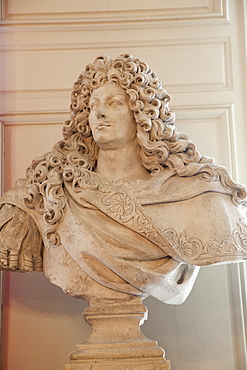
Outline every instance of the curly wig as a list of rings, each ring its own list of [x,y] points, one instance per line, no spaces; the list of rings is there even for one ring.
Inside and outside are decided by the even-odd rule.
[[[64,181],[70,181],[80,178],[82,170],[93,171],[97,163],[98,147],[94,140],[89,124],[89,101],[93,90],[103,86],[105,82],[109,81],[124,89],[129,98],[130,107],[133,112],[137,127],[137,139],[140,146],[140,153],[143,165],[152,175],[168,168],[174,170],[178,176],[192,176],[200,173],[208,181],[219,179],[224,186],[232,190],[232,199],[236,202],[242,201],[246,195],[246,189],[241,185],[234,183],[226,169],[215,164],[212,158],[200,155],[196,148],[187,135],[179,133],[174,126],[175,115],[169,108],[170,97],[155,74],[146,63],[126,52],[113,60],[107,56],[100,56],[92,63],[88,64],[73,86],[71,97],[71,112],[70,119],[63,124],[63,140],[55,144],[52,151],[39,158],[35,159],[27,170],[27,176],[29,180],[28,195],[25,200],[26,205],[31,208],[36,208],[38,212],[42,213],[47,226],[46,238],[53,245],[59,244],[59,238],[55,231],[57,222],[62,220],[66,202],[62,189]]]

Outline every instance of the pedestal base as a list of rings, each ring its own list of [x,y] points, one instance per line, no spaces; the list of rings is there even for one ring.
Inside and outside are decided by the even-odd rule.
[[[65,370],[171,370],[169,361],[165,361],[165,363],[161,364],[152,361],[148,362],[144,362],[140,361],[139,362],[133,361],[124,361],[118,362],[120,361],[115,361],[111,362],[107,361],[106,362],[102,362],[94,363],[90,362],[82,364],[77,364],[65,365]]]
[[[162,348],[158,347],[156,342],[148,342],[144,343],[130,343],[132,344],[121,343],[106,345],[77,345],[76,347],[78,351],[72,353],[70,357],[72,363],[65,365],[64,370],[171,370],[170,366],[170,362],[164,359],[164,352]]]
[[[64,370],[171,370],[169,361],[164,358],[165,354],[163,349],[157,345],[156,341],[151,341],[142,334],[140,330],[140,326],[147,317],[147,309],[140,302],[136,301],[114,304],[107,304],[91,306],[84,310],[84,315],[85,319],[92,327],[92,332],[89,338],[81,344],[77,345],[75,351],[70,354],[70,360],[69,364],[65,365]]]
[[[107,361],[104,363],[98,363],[92,364],[92,362],[83,364],[77,364],[67,365],[65,366],[65,370],[169,370],[171,369],[168,361],[162,365],[152,361],[148,363],[146,362],[128,362],[130,361],[120,362],[116,361],[112,362]]]
[[[169,363],[169,361],[166,361],[167,365],[166,364],[162,365],[161,366],[156,363],[152,362],[148,363],[141,362],[137,363],[131,362],[124,362],[126,363],[120,362],[115,362],[113,363],[107,362],[103,364],[102,363],[98,363],[92,364],[93,363],[83,364],[79,364],[67,365],[65,366],[65,370],[134,370],[169,370],[171,369]]]

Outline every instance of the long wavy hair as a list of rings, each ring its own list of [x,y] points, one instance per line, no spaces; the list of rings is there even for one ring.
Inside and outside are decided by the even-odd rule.
[[[28,208],[34,208],[43,215],[47,228],[45,236],[51,245],[59,244],[59,237],[56,232],[56,224],[62,220],[65,208],[66,200],[62,189],[64,181],[75,181],[84,176],[86,171],[93,171],[97,163],[98,147],[94,140],[89,124],[89,100],[94,89],[103,86],[105,82],[109,81],[124,89],[129,98],[129,103],[137,125],[137,139],[140,146],[140,153],[143,165],[152,175],[168,168],[175,170],[178,176],[192,176],[200,173],[208,181],[219,179],[226,188],[231,189],[233,202],[241,202],[246,196],[246,191],[244,187],[234,182],[225,168],[215,164],[212,159],[201,155],[187,135],[179,133],[174,126],[175,114],[169,108],[170,97],[155,74],[146,63],[126,52],[113,60],[107,56],[99,56],[94,62],[87,65],[85,69],[74,84],[71,96],[71,112],[70,119],[63,124],[63,140],[56,143],[52,151],[39,158],[34,159],[27,171],[27,176],[29,181],[28,190],[28,196],[23,199]]]

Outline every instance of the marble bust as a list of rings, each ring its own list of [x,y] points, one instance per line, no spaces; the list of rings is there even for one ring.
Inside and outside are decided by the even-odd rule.
[[[51,151],[34,160],[28,169],[26,178],[18,180],[14,188],[5,193],[1,199],[0,224],[0,268],[10,270],[43,271],[50,280],[72,296],[83,298],[90,302],[144,298],[151,295],[164,302],[172,304],[181,304],[191,291],[200,266],[243,260],[247,255],[247,226],[241,203],[246,197],[246,187],[234,182],[226,169],[215,164],[212,159],[201,155],[186,134],[179,133],[174,126],[175,115],[169,108],[170,97],[155,74],[146,63],[126,53],[114,59],[104,56],[98,57],[92,64],[88,64],[74,85],[71,100],[71,117],[63,126],[63,140],[58,142]]]

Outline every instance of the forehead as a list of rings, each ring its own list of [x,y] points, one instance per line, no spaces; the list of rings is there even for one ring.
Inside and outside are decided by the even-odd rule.
[[[118,86],[111,82],[107,81],[104,85],[98,88],[94,89],[91,95],[91,98],[99,98],[104,97],[109,98],[118,95],[122,96],[123,98],[127,100],[127,95],[124,89]]]

